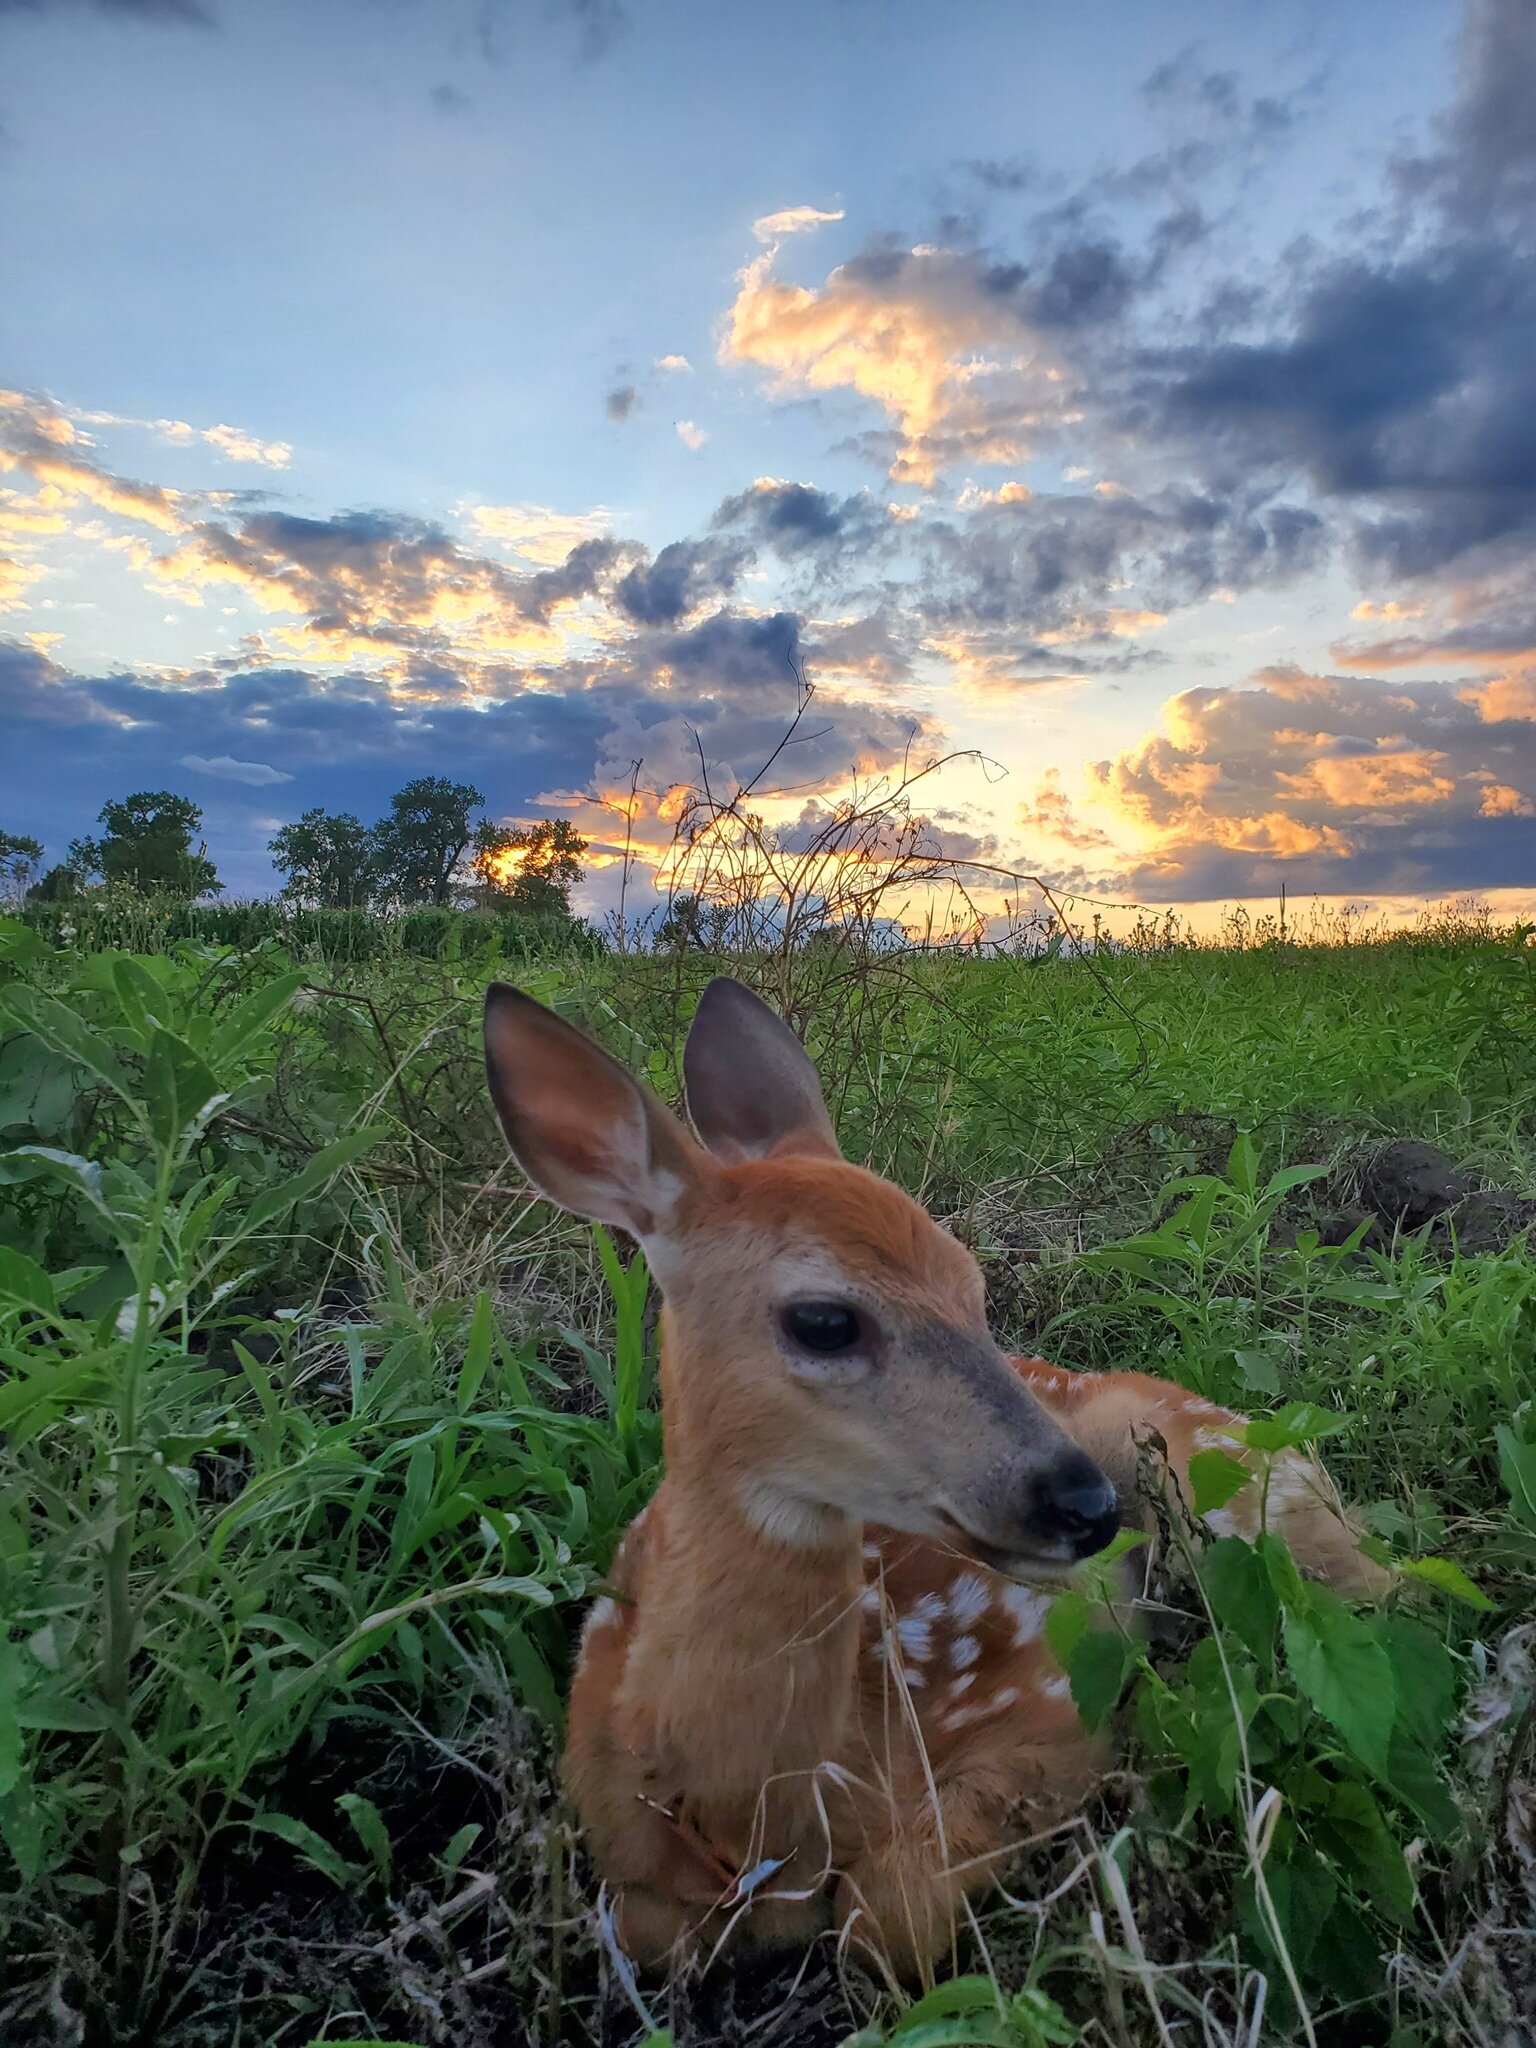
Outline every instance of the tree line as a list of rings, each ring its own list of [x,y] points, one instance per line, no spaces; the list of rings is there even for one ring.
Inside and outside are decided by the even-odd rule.
[[[586,841],[563,819],[510,827],[476,815],[486,800],[474,786],[437,776],[415,778],[394,795],[384,816],[369,826],[354,814],[314,808],[280,829],[268,846],[274,865],[283,878],[282,899],[305,909],[389,909],[428,905],[508,909],[534,916],[571,917],[570,888],[582,879]],[[65,862],[43,871],[43,846],[33,837],[0,831],[0,880],[12,900],[63,901],[96,885],[116,885],[147,895],[195,899],[222,893],[223,886],[202,836],[202,810],[188,798],[164,790],[139,792],[104,805],[96,821],[102,831],[70,842]]]

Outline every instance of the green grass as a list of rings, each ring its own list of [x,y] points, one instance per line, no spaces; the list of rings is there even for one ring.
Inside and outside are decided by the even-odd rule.
[[[1504,1820],[1531,1786],[1529,1707],[1464,1749],[1457,1719],[1536,1590],[1536,1262],[1524,1235],[1470,1253],[1446,1229],[1406,1236],[1352,1227],[1362,1168],[1387,1138],[1428,1139],[1515,1198],[1536,1198],[1536,956],[1523,937],[1453,927],[1369,946],[1134,949],[1074,962],[805,947],[739,964],[807,1033],[848,1151],[918,1192],[983,1258],[1000,1336],[1077,1366],[1134,1365],[1314,1433],[1382,1544],[1421,1572],[1385,1615],[1356,1619],[1290,1575],[1282,1553],[1188,1542],[1181,1618],[1150,1648],[1097,1625],[1092,1583],[1056,1623],[1085,1711],[1118,1721],[1131,1765],[1077,1830],[1029,1858],[1012,1904],[985,1914],[977,1973],[902,2017],[823,1957],[809,1971],[632,1991],[601,1943],[593,1884],[558,1798],[554,1762],[574,1629],[625,1525],[655,1484],[660,1447],[645,1274],[611,1245],[525,1198],[485,1105],[476,1023],[485,981],[505,975],[588,1027],[671,1098],[691,999],[720,960],[615,956],[574,937],[450,914],[430,931],[312,929],[293,919],[186,929],[151,907],[137,925],[0,923],[0,2038],[19,2043],[599,2042],[761,2039],[786,2043],[1183,2040],[1203,2004],[1214,2040],[1497,2041],[1536,1980],[1529,1942],[1487,1932],[1530,1916]]]

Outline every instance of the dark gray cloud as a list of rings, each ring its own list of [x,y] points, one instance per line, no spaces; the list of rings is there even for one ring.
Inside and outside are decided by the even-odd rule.
[[[643,626],[669,626],[708,601],[728,595],[752,555],[746,545],[709,541],[681,541],[668,544],[651,560],[636,565],[613,586],[612,597],[619,610],[632,621]]]
[[[949,629],[1006,628],[1100,640],[1124,629],[1117,616],[1129,610],[1165,613],[1224,591],[1290,581],[1320,562],[1327,534],[1317,513],[1257,488],[1228,494],[1174,487],[1141,496],[1125,491],[1041,495],[977,506],[961,517],[934,523],[926,542],[926,574],[920,587],[919,608],[929,622]],[[1033,650],[1030,659],[1059,667],[1063,650],[1059,639]]]
[[[469,774],[499,811],[525,810],[542,789],[583,783],[605,733],[624,709],[623,694],[599,691],[561,696],[511,695],[485,709],[395,700],[375,679],[353,673],[319,676],[301,669],[263,668],[226,675],[208,671],[151,680],[129,675],[86,677],[68,672],[24,644],[0,641],[0,720],[7,732],[7,829],[34,832],[56,860],[107,800],[144,787],[174,787],[206,805],[211,849],[231,887],[262,892],[273,885],[265,848],[273,817],[289,817],[314,804],[376,815],[401,783],[420,773]],[[180,764],[191,742],[204,760],[259,764],[291,778],[279,787],[232,789],[226,778]],[[71,773],[57,773],[66,749]]]
[[[823,574],[845,567],[854,557],[865,564],[889,537],[889,513],[866,492],[842,496],[802,483],[760,479],[749,489],[725,499],[717,509],[712,522],[717,530],[738,530],[771,549],[787,564],[810,564]]]
[[[1397,165],[1397,217],[1376,222],[1373,241],[1359,251],[1305,256],[1268,316],[1269,331],[1249,340],[1221,339],[1143,359],[1127,423],[1187,447],[1212,479],[1262,469],[1306,479],[1321,498],[1339,503],[1361,563],[1373,574],[1399,579],[1436,574],[1490,550],[1527,549],[1536,527],[1536,10],[1532,0],[1478,0],[1465,21],[1459,94],[1440,126],[1441,149]]]
[[[621,658],[624,671],[636,680],[674,690],[728,694],[776,689],[792,693],[798,686],[800,622],[793,613],[780,611],[755,617],[721,610],[695,625],[673,632],[657,631],[641,635],[624,650]]]
[[[640,392],[634,383],[625,383],[610,389],[604,399],[604,410],[609,419],[616,422],[624,422],[633,414],[640,402]]]

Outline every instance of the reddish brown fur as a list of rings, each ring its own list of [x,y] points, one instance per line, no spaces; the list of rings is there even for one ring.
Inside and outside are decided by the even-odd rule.
[[[755,1299],[785,1238],[803,1234],[887,1300],[955,1321],[978,1313],[981,1284],[973,1259],[898,1189],[845,1165],[790,1158],[740,1166],[705,1165],[673,1229],[686,1254],[668,1285],[662,1372],[669,1469],[655,1502],[626,1538],[612,1570],[616,1600],[594,1611],[572,1691],[566,1771],[600,1871],[617,1893],[620,1937],[635,1955],[658,1960],[681,1938],[713,1939],[735,1926],[766,1945],[800,1941],[832,1920],[905,1971],[922,1968],[953,1941],[962,1898],[987,1886],[1014,1843],[1076,1808],[1104,1762],[1038,1632],[1046,1601],[941,1545],[835,1518],[815,1545],[777,1541],[751,1526],[738,1501],[739,1481],[799,1423],[778,1379],[711,1356],[712,1324],[723,1302]],[[1167,1383],[1132,1374],[1080,1375],[1024,1358],[1015,1367],[1046,1408],[1128,1492],[1142,1438],[1156,1432],[1181,1483],[1204,1431],[1225,1435],[1239,1420]],[[1294,1453],[1276,1462],[1269,1512],[1304,1564],[1348,1586],[1371,1576],[1327,1478]],[[1228,1510],[1233,1528],[1254,1526],[1260,1489],[1248,1488]],[[771,1857],[781,1866],[744,1900],[733,1881]]]
[[[567,1774],[599,1870],[615,1892],[620,1937],[635,1955],[660,1960],[679,1940],[711,1942],[743,1921],[753,1941],[800,1942],[831,1921],[900,1970],[921,1970],[953,1940],[963,1899],[987,1883],[1016,1840],[1078,1805],[1103,1764],[1041,1639],[1045,1599],[973,1561],[982,1555],[1044,1573],[1104,1541],[1116,1511],[1106,1474],[1129,1507],[1145,1446],[1161,1446],[1180,1489],[1196,1450],[1236,1446],[1233,1417],[1178,1389],[1134,1374],[1072,1375],[1038,1360],[1005,1361],[986,1329],[983,1281],[973,1258],[897,1188],[841,1161],[810,1062],[785,1026],[744,988],[718,981],[703,993],[685,1054],[690,1101],[708,1152],[603,1050],[515,989],[492,987],[485,1006],[488,1083],[515,1153],[550,1198],[639,1235],[663,1290],[662,1391],[667,1477],[614,1560],[613,1589],[590,1615],[570,1705]],[[1325,1475],[1294,1452],[1273,1462],[1262,1498],[1302,1564],[1350,1587],[1372,1577]],[[1262,1494],[1249,1486],[1223,1512],[1223,1527],[1252,1529]],[[830,1308],[843,1334],[827,1345],[814,1318]]]

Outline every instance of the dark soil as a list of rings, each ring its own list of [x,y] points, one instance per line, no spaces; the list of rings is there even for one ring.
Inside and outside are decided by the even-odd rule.
[[[1506,1190],[1481,1187],[1476,1176],[1439,1149],[1417,1140],[1399,1140],[1386,1145],[1370,1158],[1359,1178],[1359,1206],[1373,1221],[1372,1237],[1385,1242],[1395,1233],[1429,1228],[1432,1243],[1455,1244],[1464,1254],[1498,1251],[1536,1224],[1536,1203]]]

